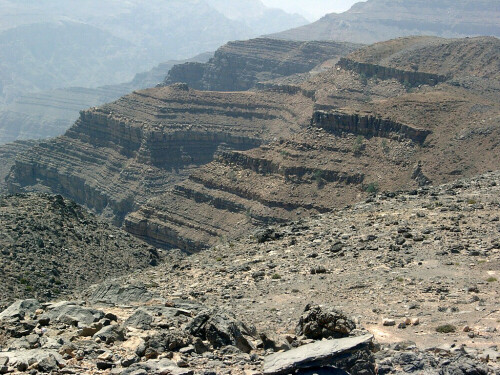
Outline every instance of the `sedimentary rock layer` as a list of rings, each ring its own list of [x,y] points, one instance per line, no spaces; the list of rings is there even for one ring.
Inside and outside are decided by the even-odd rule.
[[[396,135],[396,134],[422,144],[430,133],[430,130],[419,129],[387,119],[378,118],[371,115],[366,115],[352,114],[336,112],[330,113],[323,111],[317,111],[313,114],[312,125],[337,133],[348,132],[369,137],[375,136],[382,137],[388,137]]]
[[[355,44],[322,41],[302,42],[288,41],[263,38],[251,39],[253,40],[231,42],[218,49],[212,59],[205,64],[195,62],[177,65],[172,68],[164,84],[170,84],[178,82],[183,82],[194,88],[204,90],[231,91],[244,91],[252,88],[259,82],[300,73],[308,72],[320,64],[330,60],[335,61],[362,46]]]
[[[81,118],[65,136],[43,144],[19,158],[8,180],[11,191],[38,189],[43,186],[65,194],[103,213],[112,215],[130,232],[156,245],[194,251],[213,245],[222,239],[242,235],[260,225],[313,215],[343,207],[378,191],[416,188],[425,184],[447,182],[459,176],[470,176],[498,168],[500,161],[500,103],[496,94],[499,80],[489,73],[500,51],[486,38],[449,41],[433,38],[412,38],[392,41],[364,48],[348,57],[401,70],[408,70],[407,64],[412,58],[425,60],[423,53],[441,63],[432,70],[427,66],[417,70],[425,73],[445,75],[451,79],[438,84],[409,87],[396,77],[372,77],[338,66],[320,73],[272,81],[262,91],[230,92],[203,92],[191,90],[184,84],[137,92],[110,105],[82,113]],[[447,53],[482,50],[479,59],[470,58],[462,63],[471,68],[459,75]],[[435,47],[443,57],[439,60]],[[404,56],[398,65],[397,56]]]
[[[212,92],[203,93],[190,90],[185,84],[136,92],[108,105],[81,112],[81,117],[65,135],[41,144],[19,157],[8,181],[10,191],[18,191],[26,186],[43,185],[54,191],[70,197],[102,213],[109,213],[119,223],[124,216],[148,198],[165,191],[167,187],[187,176],[189,168],[210,162],[219,149],[246,149],[256,147],[264,140],[293,131],[308,121],[305,108],[311,108],[311,100],[299,95],[291,99],[290,105],[283,106],[284,99],[277,95],[250,93],[225,94]]]

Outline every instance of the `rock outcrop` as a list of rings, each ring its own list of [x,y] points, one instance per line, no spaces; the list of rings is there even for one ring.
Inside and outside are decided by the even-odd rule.
[[[187,83],[190,87],[201,90],[232,91],[244,91],[255,87],[257,83],[295,74],[308,72],[319,65],[327,61],[337,61],[340,57],[344,56],[362,46],[360,45],[345,43],[315,41],[309,42],[300,42],[262,38],[258,38],[245,41],[230,42],[217,50],[214,56],[209,62],[204,64],[194,62],[176,65],[170,71],[165,81],[166,85],[179,82]]]
[[[0,225],[2,229],[0,235],[0,269],[2,276],[0,287],[0,305],[4,306],[15,299],[31,296],[43,300],[51,299],[86,287],[107,277],[116,276],[139,269],[158,264],[160,257],[156,250],[119,229],[97,219],[80,206],[59,196],[29,194],[21,195],[0,196]]]

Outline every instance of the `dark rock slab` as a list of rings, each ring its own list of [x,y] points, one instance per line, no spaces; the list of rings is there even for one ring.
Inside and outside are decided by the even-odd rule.
[[[142,303],[150,301],[153,297],[152,293],[142,284],[124,285],[117,283],[108,283],[106,284],[102,284],[94,290],[92,292],[89,299],[93,303],[119,304]]]
[[[288,374],[298,369],[316,367],[330,364],[341,357],[346,356],[353,352],[360,349],[365,345],[370,343],[374,335],[364,335],[364,336],[344,338],[340,339],[319,341],[314,343],[302,346],[286,352],[273,354],[265,358],[263,366],[263,372],[267,375],[273,375]]]

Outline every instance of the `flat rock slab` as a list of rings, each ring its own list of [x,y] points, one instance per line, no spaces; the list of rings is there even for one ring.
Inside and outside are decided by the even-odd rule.
[[[24,362],[30,364],[41,361],[51,356],[55,358],[58,363],[65,363],[62,357],[56,350],[38,349],[34,349],[30,350],[21,350],[5,352],[0,352],[0,357],[5,357],[9,358],[8,363],[14,365],[20,362]]]
[[[263,372],[267,375],[274,375],[287,374],[297,369],[325,365],[339,356],[348,351],[355,350],[363,345],[368,343],[373,339],[373,335],[364,335],[357,337],[351,337],[339,339],[318,341],[286,352],[273,354],[265,358],[263,366]]]

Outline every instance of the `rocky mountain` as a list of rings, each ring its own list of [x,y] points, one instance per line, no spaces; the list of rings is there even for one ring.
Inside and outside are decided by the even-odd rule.
[[[146,1],[87,0],[69,4],[63,0],[24,1],[4,0],[0,4],[0,143],[10,142],[15,140],[60,135],[77,117],[75,111],[114,100],[130,91],[125,90],[149,87],[142,85],[120,85],[131,80],[137,72],[145,72],[161,63],[160,70],[167,67],[166,61],[183,60],[208,51],[213,51],[230,40],[251,38],[265,33],[278,31],[307,23],[304,18],[277,10],[271,10],[263,6],[259,0],[246,0],[247,5],[258,9],[247,16],[240,14],[224,15],[219,2],[196,0]],[[163,80],[169,69],[165,69],[163,76],[154,81],[153,86]]]
[[[341,58],[361,46],[349,43],[325,42],[300,42],[261,38],[251,40],[231,42],[218,49],[213,57],[206,63],[189,62],[173,66],[165,80],[164,85],[181,82],[186,83],[192,88],[200,90],[231,91],[244,91],[255,87],[257,83],[295,74],[306,73],[323,64],[332,66]]]
[[[311,104],[308,99],[300,98],[283,107],[286,96],[269,93],[253,93],[247,92],[230,94],[213,92],[205,93],[188,89],[186,85],[178,84],[173,86],[137,91],[113,103],[82,112],[79,120],[66,134],[53,140],[41,143],[34,149],[20,155],[15,163],[26,166],[28,170],[16,169],[9,183],[12,191],[28,185],[43,185],[83,203],[101,213],[107,212],[120,222],[127,213],[136,208],[148,198],[159,194],[172,184],[186,177],[192,168],[210,162],[217,151],[228,148],[245,149],[256,147],[265,140],[298,130],[298,126],[288,125],[308,122],[304,107]]]
[[[8,302],[21,298],[34,297],[43,301],[73,292],[77,289],[86,287],[107,277],[116,276],[157,264],[160,259],[157,251],[119,229],[97,219],[80,206],[59,196],[31,194],[29,195],[18,195],[0,196],[0,225],[2,229],[0,236],[0,266],[2,277],[0,288],[0,305],[4,306]]]
[[[0,45],[2,69],[0,96],[7,103],[20,93],[74,86],[92,87],[129,81],[136,72],[144,71],[162,62],[174,59],[185,59],[206,51],[212,51],[227,41],[260,35],[262,32],[258,25],[247,27],[238,16],[235,20],[226,17],[207,2],[195,0],[184,1],[176,0],[167,3],[157,0],[145,2],[137,0],[125,2],[110,0],[104,1],[86,0],[70,6],[64,1],[45,0],[37,2],[4,1],[0,6]],[[305,20],[281,12],[283,22],[279,25],[266,21],[270,29],[277,31],[296,25],[304,24]],[[258,0],[253,1],[261,5]]]
[[[3,372],[34,372],[153,374],[252,374],[256,375],[303,374],[402,375],[419,373],[496,375],[500,373],[498,346],[498,267],[500,259],[499,212],[500,175],[499,171],[437,187],[425,187],[406,192],[377,194],[351,207],[295,222],[272,226],[235,241],[228,242],[191,256],[167,255],[168,261],[154,268],[94,285],[73,300],[42,304],[33,299],[16,302],[0,314],[0,365]]]
[[[430,0],[407,0],[403,1],[381,0],[368,0],[354,5],[350,10],[339,14],[333,13],[327,15],[314,23],[272,35],[273,37],[296,40],[327,40],[344,41],[368,44],[399,37],[415,35],[431,35],[449,38],[460,38],[468,36],[493,36],[500,37],[500,9],[496,0],[481,0],[477,1],[469,0],[445,0],[437,2]]]
[[[204,53],[193,58],[181,61],[176,60],[162,63],[149,71],[136,74],[133,80],[122,84],[101,86],[96,88],[74,87],[64,88],[28,94],[24,94],[8,105],[0,106],[0,144],[17,140],[34,139],[42,139],[62,135],[77,119],[81,110],[111,102],[135,90],[153,87],[162,82],[172,67],[177,64],[185,62],[205,62],[214,54],[210,53]]]
[[[106,215],[111,215],[130,232],[156,245],[194,251],[237,236],[265,223],[280,222],[329,211],[362,199],[379,190],[413,189],[431,183],[443,183],[461,176],[471,176],[498,168],[500,102],[498,98],[500,86],[494,67],[498,63],[499,39],[481,38],[454,40],[425,37],[393,40],[356,51],[339,61],[338,65],[322,73],[290,80],[275,80],[262,84],[263,90],[233,93],[195,91],[182,84],[137,92],[109,105],[83,112],[80,119],[64,136],[41,144],[19,157],[7,180],[10,191],[46,189],[66,195]],[[467,69],[450,68],[461,64],[468,65]]]

